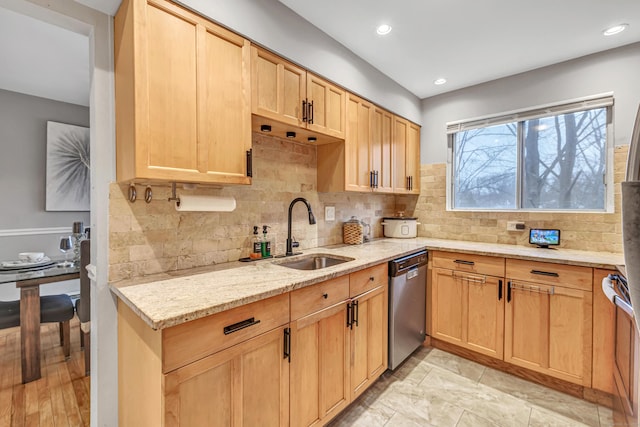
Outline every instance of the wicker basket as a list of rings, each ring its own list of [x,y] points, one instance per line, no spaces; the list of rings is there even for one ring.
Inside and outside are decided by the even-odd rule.
[[[346,244],[362,244],[364,240],[364,228],[361,224],[353,223],[344,223],[343,228],[343,242]]]

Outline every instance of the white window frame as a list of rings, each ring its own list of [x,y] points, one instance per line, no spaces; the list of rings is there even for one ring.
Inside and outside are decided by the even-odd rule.
[[[612,92],[600,94],[522,109],[502,113],[450,122],[446,122],[447,134],[446,189],[446,210],[461,212],[494,212],[581,213],[614,213],[614,131],[613,127],[614,117],[614,98]],[[607,108],[605,170],[605,209],[529,209],[518,206],[513,209],[467,208],[455,208],[453,204],[454,184],[453,151],[455,134],[462,131],[500,124],[525,121],[530,119],[546,117],[587,110],[597,108]],[[519,203],[521,201],[522,159],[518,158],[516,196]],[[522,141],[518,140],[520,158],[524,154],[521,146]],[[519,132],[519,139],[521,139],[521,132]],[[522,126],[519,122],[518,127]]]

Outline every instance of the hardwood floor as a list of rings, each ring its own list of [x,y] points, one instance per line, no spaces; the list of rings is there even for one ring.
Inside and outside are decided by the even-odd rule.
[[[71,320],[71,357],[66,362],[59,341],[58,324],[42,324],[41,333],[42,365],[42,379],[25,384],[21,384],[20,339],[19,327],[0,330],[0,427],[29,426],[89,426],[90,408],[90,377],[84,377],[84,356],[80,346],[78,318]]]

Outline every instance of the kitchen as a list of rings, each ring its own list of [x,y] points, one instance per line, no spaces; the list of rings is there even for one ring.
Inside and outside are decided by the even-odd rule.
[[[452,212],[445,215],[444,201],[445,155],[442,146],[423,145],[421,152],[423,173],[421,185],[422,197],[381,195],[374,197],[356,193],[338,194],[313,192],[315,163],[313,151],[295,144],[254,136],[254,142],[257,195],[254,189],[229,187],[211,190],[211,194],[234,195],[240,207],[232,214],[185,214],[185,229],[180,231],[180,241],[165,232],[177,226],[175,210],[170,203],[164,202],[170,195],[170,186],[154,188],[154,201],[147,207],[142,198],[132,205],[126,201],[127,188],[111,187],[112,204],[102,199],[103,206],[111,206],[112,223],[110,232],[121,233],[109,240],[113,252],[98,261],[98,266],[109,264],[115,281],[130,276],[139,269],[149,272],[158,272],[179,262],[195,262],[188,256],[179,257],[180,252],[188,244],[187,235],[196,247],[216,261],[234,260],[243,255],[252,228],[235,224],[272,225],[278,254],[282,252],[286,205],[293,199],[292,194],[304,192],[314,206],[318,219],[323,218],[324,206],[336,206],[337,220],[331,224],[318,220],[317,231],[307,225],[304,213],[296,211],[293,234],[301,242],[301,250],[341,242],[341,222],[355,215],[373,224],[375,237],[382,236],[381,218],[393,214],[397,210],[414,211],[422,223],[420,232],[426,236],[449,239],[459,237],[460,228],[470,231],[469,240],[496,242],[500,235],[502,243],[525,244],[526,235],[506,232],[506,222],[514,216],[502,212],[494,215]],[[424,117],[418,101],[413,113],[404,113],[415,121],[423,123],[422,140],[445,140],[442,130],[424,124],[438,121],[438,114],[443,116],[442,122],[547,103],[553,100],[570,99],[591,94],[612,91],[616,94],[616,144],[627,144],[630,136],[637,81],[616,76],[620,71],[637,69],[637,46],[629,46],[618,50],[495,82],[471,90],[424,101]],[[595,250],[621,252],[619,232],[608,214],[589,214],[580,220],[565,214],[558,219],[549,214],[529,214],[522,219],[529,226],[561,228],[566,238],[563,243],[578,249],[587,236],[593,241]],[[114,379],[107,367],[113,364],[112,346],[107,339],[115,334],[107,313],[113,313],[108,289],[103,289],[105,322],[101,328],[106,336],[100,356],[106,359],[100,366],[107,372],[101,377],[107,385]],[[139,239],[143,232],[154,234],[154,238],[134,244],[126,259],[120,238],[130,231],[131,239]],[[545,82],[549,78],[557,82],[552,100],[530,82]],[[577,69],[593,70],[582,88],[571,77]],[[487,111],[472,110],[472,105],[459,104],[467,97],[482,99]],[[278,22],[304,24],[282,6],[274,8],[285,15]],[[286,152],[287,158],[280,160],[279,146],[302,151],[297,153]],[[594,223],[600,224],[604,233],[599,236],[588,234]],[[167,248],[167,255],[160,256],[158,247],[170,243],[182,247]],[[617,164],[624,163],[625,155],[621,148],[616,154]],[[106,198],[106,184],[98,179],[98,188]],[[100,226],[105,219],[105,211],[98,209],[104,219],[95,222],[100,237]],[[284,163],[276,168],[268,168],[274,158]],[[235,18],[222,16],[218,20],[231,24]],[[107,161],[105,177],[113,176]],[[455,106],[457,110],[454,116],[445,111]],[[260,216],[250,215],[247,211],[261,211]],[[508,96],[496,98],[496,93],[512,94]],[[143,195],[145,187],[140,185],[137,192]],[[100,158],[110,159],[107,142],[106,155]],[[210,230],[204,231],[208,224],[217,224]],[[515,97],[514,93],[522,94],[523,102]],[[263,10],[256,15],[276,13]],[[577,234],[573,240],[568,237],[572,231]],[[103,280],[106,284],[106,271],[102,269]],[[610,76],[611,81],[605,82],[602,76]],[[227,232],[233,233],[232,240],[226,237]],[[221,234],[202,236],[203,232]],[[358,92],[358,86],[346,85]],[[108,397],[99,404],[110,401]]]

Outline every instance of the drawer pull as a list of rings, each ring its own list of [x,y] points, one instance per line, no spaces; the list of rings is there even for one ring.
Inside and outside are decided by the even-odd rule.
[[[503,289],[503,282],[504,281],[500,280],[498,282],[498,300],[500,301],[502,299]]]
[[[236,332],[240,330],[257,324],[260,323],[260,320],[256,320],[253,316],[252,318],[247,319],[237,323],[227,326],[226,325],[223,329],[225,335],[228,335],[232,333]]]
[[[352,307],[351,303],[347,303],[347,327],[350,327],[348,328],[353,329],[352,312]]]
[[[325,293],[321,296],[325,299],[329,298],[328,297],[328,294],[326,293]]]
[[[461,260],[458,259],[454,260],[454,263],[466,265],[470,265],[471,266],[475,265],[475,262],[471,261]]]
[[[507,286],[507,303],[510,303],[511,299],[511,294],[512,282],[510,281],[508,281]]]
[[[372,275],[370,278],[369,276],[369,280],[372,282],[376,280],[375,279]]]
[[[550,272],[539,270],[531,270],[531,274],[541,275],[545,276],[554,277],[559,277],[559,274],[555,272]]]

